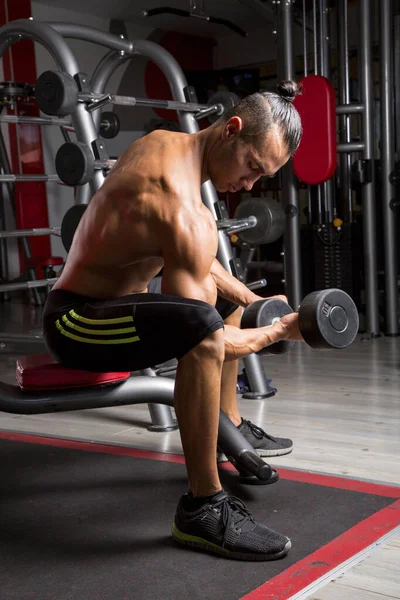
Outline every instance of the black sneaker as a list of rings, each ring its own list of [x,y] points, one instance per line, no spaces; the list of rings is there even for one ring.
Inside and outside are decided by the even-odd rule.
[[[274,437],[268,434],[261,428],[253,424],[250,420],[246,420],[242,418],[242,422],[238,427],[238,429],[255,449],[259,456],[264,457],[270,457],[286,455],[292,452],[293,448],[293,444],[292,440],[285,438]],[[220,463],[225,462],[229,459],[218,449],[217,456],[217,462]]]
[[[211,502],[206,503],[197,510],[189,512],[183,508],[188,501],[188,494],[183,495],[179,502],[172,529],[172,535],[179,543],[237,560],[265,561],[277,559],[285,556],[291,547],[289,538],[271,530],[261,523],[254,520],[244,503],[239,499],[222,491],[214,497]]]
[[[242,422],[238,429],[250,443],[261,457],[281,456],[282,455],[289,454],[293,449],[293,443],[291,439],[274,437],[268,434],[261,428],[255,425],[249,420],[242,419]]]

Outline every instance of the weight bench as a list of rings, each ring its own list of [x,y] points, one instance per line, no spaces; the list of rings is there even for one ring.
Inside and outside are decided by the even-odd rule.
[[[16,378],[18,385],[11,385],[0,381],[0,411],[16,414],[38,414],[145,403],[168,406],[173,406],[174,380],[162,377],[132,374],[128,372],[116,373],[95,373],[67,368],[55,361],[48,353],[29,355],[18,359],[16,366]],[[270,484],[278,480],[278,474],[256,454],[253,448],[225,414],[220,410],[218,437],[218,446],[236,467],[242,482],[253,484]],[[143,372],[155,373],[150,369]]]

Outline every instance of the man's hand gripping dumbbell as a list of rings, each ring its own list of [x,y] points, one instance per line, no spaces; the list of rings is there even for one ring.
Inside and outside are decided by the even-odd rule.
[[[260,354],[280,354],[288,351],[296,341],[304,341],[314,349],[340,349],[348,347],[354,340],[357,334],[359,325],[358,311],[351,297],[343,291],[338,289],[329,289],[311,293],[305,297],[297,313],[282,299],[272,298],[254,302],[245,309],[241,323],[242,329],[254,329],[254,339],[247,339],[244,347],[239,331],[235,332],[233,327],[225,335],[226,360],[232,352],[232,359],[247,355],[250,349]]]

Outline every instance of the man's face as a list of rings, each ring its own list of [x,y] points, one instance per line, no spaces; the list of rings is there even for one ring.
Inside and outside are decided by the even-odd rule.
[[[243,124],[239,117],[233,117],[225,126],[221,138],[211,154],[209,167],[210,179],[218,192],[235,192],[243,189],[250,191],[257,180],[262,176],[273,176],[289,159],[285,145],[278,131],[273,129],[259,143],[239,141],[239,134]]]

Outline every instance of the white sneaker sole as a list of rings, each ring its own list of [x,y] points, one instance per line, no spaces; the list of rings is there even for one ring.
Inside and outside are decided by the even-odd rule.
[[[293,446],[283,449],[274,450],[258,449],[255,450],[257,454],[261,457],[274,457],[281,456],[289,454],[293,451]],[[217,463],[229,462],[225,454],[221,452],[217,452]]]

